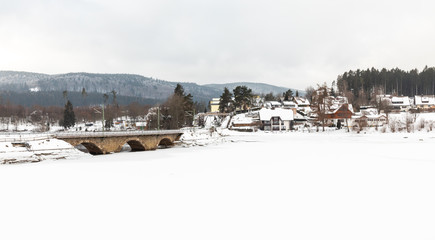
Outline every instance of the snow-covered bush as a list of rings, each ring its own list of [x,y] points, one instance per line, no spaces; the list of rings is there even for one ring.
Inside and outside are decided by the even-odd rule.
[[[425,128],[425,120],[422,118],[421,118],[418,123],[417,128],[419,131],[426,129]]]
[[[390,120],[388,125],[390,130],[392,133],[396,132],[397,128],[397,120],[393,119],[395,120]]]
[[[415,118],[411,114],[407,114],[406,117],[405,121],[406,127],[406,131],[409,133],[414,131],[414,128],[413,123],[415,122]]]

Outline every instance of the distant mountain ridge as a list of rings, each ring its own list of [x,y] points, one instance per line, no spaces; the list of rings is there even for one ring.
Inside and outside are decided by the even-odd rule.
[[[202,86],[204,86],[219,89],[224,89],[224,87],[227,87],[230,91],[238,86],[246,86],[252,89],[253,93],[260,94],[266,94],[270,93],[279,94],[283,93],[288,90],[289,90],[289,88],[281,87],[273,85],[263,83],[243,82],[235,82],[235,83],[213,84],[206,84]],[[302,91],[296,89],[290,88],[293,92],[294,93],[297,91],[302,95],[306,94]]]
[[[151,99],[154,102],[162,102],[168,98],[172,93],[177,83],[180,83],[184,88],[186,93],[191,93],[195,101],[202,102],[207,102],[214,97],[219,97],[222,93],[225,86],[231,90],[240,85],[244,85],[252,89],[254,93],[261,94],[272,92],[279,95],[289,89],[268,84],[243,82],[239,83],[215,84],[199,85],[195,83],[181,82],[171,82],[142,76],[133,74],[105,74],[80,72],[76,73],[56,74],[51,75],[39,73],[12,71],[0,71],[0,90],[21,93],[40,91],[38,92],[53,92],[66,90],[69,92],[81,92],[83,88],[89,93],[98,93],[100,94],[109,93],[114,89],[118,96],[122,96],[147,99]]]

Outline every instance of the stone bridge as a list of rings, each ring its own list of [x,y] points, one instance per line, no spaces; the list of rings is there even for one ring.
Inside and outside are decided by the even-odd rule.
[[[164,130],[160,131],[153,131],[109,132],[97,132],[59,133],[53,136],[56,138],[67,142],[74,146],[82,144],[89,152],[94,155],[120,152],[123,146],[126,144],[130,145],[132,151],[137,151],[154,150],[161,146],[170,146],[181,137],[182,133],[180,130]]]

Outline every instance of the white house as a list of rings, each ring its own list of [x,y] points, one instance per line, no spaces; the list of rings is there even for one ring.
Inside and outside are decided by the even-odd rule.
[[[283,109],[281,108],[271,109],[264,108],[259,111],[259,114],[260,120],[262,124],[261,129],[267,131],[277,131],[290,130],[290,122],[293,121],[294,117],[293,112],[291,109]]]
[[[410,110],[412,105],[410,104],[412,103],[411,99],[407,96],[401,96],[381,95],[377,95],[376,97],[376,101],[379,103],[384,103],[390,106],[391,106],[393,111],[404,112],[408,111]]]
[[[219,110],[220,98],[211,98],[213,99],[209,102],[210,112],[219,112]]]
[[[310,103],[309,100],[303,97],[294,97],[293,100],[297,105],[297,110],[302,112],[306,115],[310,113],[311,111]]]
[[[269,101],[265,102],[264,106],[267,108],[279,108],[283,105],[280,102],[276,101]]]
[[[375,115],[366,115],[352,116],[353,126],[356,127],[365,127],[363,126],[372,127],[380,127],[385,125],[388,121],[388,119],[385,114],[377,114]]]
[[[411,102],[409,97],[407,96],[403,96],[397,97],[399,96],[395,96],[391,98],[391,102],[393,109],[394,110],[403,112],[408,111],[411,107]]]
[[[291,101],[283,101],[282,104],[283,108],[292,109],[296,109],[298,106],[295,102]]]
[[[301,97],[294,97],[294,101],[298,106],[299,107],[310,107],[310,103],[308,99]]]
[[[419,95],[421,96],[416,95],[414,99],[415,102],[414,103],[415,105],[418,109],[427,111],[430,110],[435,110],[435,96],[433,95]]]

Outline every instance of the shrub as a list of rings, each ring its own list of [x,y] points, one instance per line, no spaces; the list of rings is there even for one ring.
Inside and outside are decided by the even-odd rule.
[[[425,128],[425,121],[422,117],[422,120],[421,118],[418,124],[418,129],[419,131]]]
[[[396,120],[391,120],[389,123],[389,125],[390,131],[394,133],[395,131],[396,133],[397,124]]]

